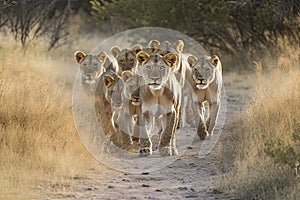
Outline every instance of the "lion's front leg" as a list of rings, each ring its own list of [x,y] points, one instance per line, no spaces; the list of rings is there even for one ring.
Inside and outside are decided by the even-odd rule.
[[[208,133],[205,122],[204,121],[205,110],[204,106],[202,102],[198,103],[198,108],[200,112],[199,115],[198,121],[197,134],[201,140],[204,140],[208,135]]]
[[[144,113],[146,114],[140,114],[139,117],[139,133],[140,141],[139,156],[148,156],[152,154],[152,143],[149,136],[148,130],[151,125],[151,122],[150,118],[149,113]]]
[[[204,140],[205,138],[208,134],[205,123],[204,124],[204,120],[203,103],[201,102],[193,102],[192,107],[194,113],[195,123],[195,124],[197,128],[197,134],[201,140]]]
[[[132,139],[133,142],[138,143],[139,141],[140,136],[139,131],[140,126],[139,117],[137,117],[137,121],[136,119],[135,123],[133,123],[133,126]]]
[[[163,131],[159,145],[159,152],[161,156],[171,156],[173,151],[174,152],[174,153],[177,152],[176,146],[172,147],[172,145],[175,145],[175,143],[171,144],[175,139],[175,131],[174,131],[177,127],[178,119],[176,115],[176,112],[172,111],[174,112],[170,112],[165,115],[166,117],[165,123],[166,123]],[[174,150],[176,149],[176,151]],[[172,149],[173,147],[173,150]]]
[[[178,116],[177,112],[178,113],[177,111],[175,117],[175,122],[173,130],[173,132],[171,140],[171,147],[172,155],[178,155],[178,151],[176,147],[176,126],[177,128],[176,124],[177,124],[179,120],[177,116]]]
[[[140,118],[139,116],[141,112],[141,106],[135,106],[131,104],[129,104],[129,107],[130,117],[133,123],[132,126],[132,141],[136,143],[140,142],[139,141],[140,136],[139,135]]]
[[[179,111],[178,123],[177,128],[177,129],[182,128],[184,125],[184,110],[182,105]]]
[[[200,120],[201,114],[199,107],[199,104],[196,102],[192,102],[192,109],[194,117],[194,124],[192,125],[197,126],[197,124],[198,124]]]
[[[211,103],[210,106],[209,110],[210,114],[208,121],[209,121],[208,134],[211,135],[212,135],[215,128],[215,126],[217,121],[220,108],[220,103],[218,102],[213,102],[215,103]]]

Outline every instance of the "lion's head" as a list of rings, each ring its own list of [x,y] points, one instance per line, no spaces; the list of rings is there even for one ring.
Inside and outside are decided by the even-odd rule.
[[[158,54],[154,54],[150,55],[143,51],[142,51],[137,54],[137,59],[142,69],[142,74],[146,85],[149,85],[150,88],[156,90],[161,89],[169,78],[171,72],[173,67],[176,65],[177,61],[177,55],[173,53],[169,53],[163,56],[162,56]]]
[[[168,41],[164,41],[161,43],[157,40],[151,40],[148,45],[149,45],[149,49],[151,53],[159,54],[163,56],[169,53],[173,53],[178,55],[177,56],[183,52],[184,44],[185,43],[181,40],[179,40],[172,44],[172,43]]]
[[[142,47],[139,45],[135,45],[130,49],[122,49],[122,50],[118,47],[112,47],[111,49],[111,53],[115,58],[117,61],[119,68],[120,75],[123,71],[129,70],[133,72],[135,72],[135,70],[137,66],[136,54],[142,50]]]
[[[125,84],[123,93],[125,98],[129,100],[131,104],[136,106],[140,105],[140,96],[139,98],[140,91],[139,91],[141,86],[144,85],[144,80],[142,76],[138,75],[134,75],[133,73],[126,71],[122,74]]]
[[[188,62],[192,70],[192,77],[195,84],[196,88],[201,89],[206,89],[209,85],[215,78],[216,71],[218,66],[220,63],[219,57],[215,55],[213,56],[203,56],[198,59],[194,56],[192,55],[188,57]]]
[[[123,90],[124,84],[122,77],[112,71],[109,71],[104,74],[103,79],[104,84],[105,88],[105,97],[107,101],[111,103],[112,107],[117,108],[121,108],[123,104],[122,95],[121,95]]]
[[[137,101],[138,105],[140,103],[139,98],[139,93],[135,90],[137,90],[139,86],[139,82],[141,78],[130,71],[127,70],[123,72],[121,76],[120,76],[114,72],[110,71],[109,73],[105,73],[103,77],[105,88],[106,86],[105,95],[106,99],[110,102],[113,109],[121,109],[123,105],[124,101],[124,97],[131,101],[134,106]]]
[[[104,71],[103,64],[105,61],[107,56],[105,52],[101,52],[97,55],[89,54],[85,54],[84,52],[80,51],[76,51],[74,55],[74,57],[77,63],[80,64],[80,69],[83,81],[88,84],[91,84],[96,82],[96,81]]]

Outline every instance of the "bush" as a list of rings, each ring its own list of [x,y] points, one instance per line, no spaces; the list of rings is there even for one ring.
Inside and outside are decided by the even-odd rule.
[[[246,106],[245,112],[237,118],[233,125],[231,141],[235,147],[234,170],[225,176],[218,186],[226,191],[234,193],[243,199],[296,199],[299,195],[299,185],[295,167],[299,170],[300,146],[300,78],[300,71],[299,66],[288,65],[288,68],[284,67],[273,68],[267,73],[263,73],[261,79],[256,79],[252,81],[253,89],[249,94],[249,100]],[[294,63],[296,60],[286,59],[285,64]],[[222,158],[227,156],[225,151]],[[297,49],[293,52],[297,55]]]
[[[291,124],[291,126],[286,128],[286,131],[287,137],[290,137],[288,141],[286,142],[282,139],[278,138],[277,140],[271,139],[268,140],[265,144],[265,148],[264,150],[267,155],[273,158],[276,163],[289,165],[292,168],[297,168],[299,167],[300,157],[300,123],[296,121]]]
[[[109,24],[109,27],[103,27],[103,30],[108,30],[112,33],[123,31],[127,29],[148,26],[155,26],[173,29],[185,33],[201,43],[204,47],[214,54],[220,54],[225,58],[233,58],[231,64],[247,66],[254,60],[261,60],[266,56],[270,56],[279,55],[283,49],[279,49],[280,38],[284,38],[285,41],[297,46],[300,42],[299,31],[300,2],[291,0],[285,1],[270,1],[266,0],[260,1],[255,0],[247,1],[229,1],[225,0],[219,1],[198,0],[194,1],[176,0],[140,0],[142,1],[130,0],[109,1],[103,0],[91,0],[94,19],[98,21],[100,25]]]

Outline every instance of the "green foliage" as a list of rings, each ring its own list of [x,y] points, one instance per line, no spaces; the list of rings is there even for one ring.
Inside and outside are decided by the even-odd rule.
[[[282,140],[277,138],[278,139],[269,139],[265,144],[264,152],[269,156],[273,158],[275,162],[281,164],[288,165],[295,168],[295,164],[300,162],[300,124],[295,122],[292,126],[287,128],[287,133],[290,137],[292,141],[286,142]]]
[[[113,33],[123,31],[127,29],[148,26],[170,28],[184,33],[192,37],[204,45],[204,47],[213,52],[220,52],[228,55],[235,56],[236,60],[249,61],[260,59],[266,55],[272,55],[281,53],[278,47],[279,38],[284,38],[288,42],[299,45],[300,41],[300,18],[300,2],[292,0],[282,0],[274,1],[264,0],[260,1],[256,0],[244,1],[214,0],[113,0],[109,1],[101,0],[91,0],[92,10],[92,15],[98,23],[109,22],[115,26]]]

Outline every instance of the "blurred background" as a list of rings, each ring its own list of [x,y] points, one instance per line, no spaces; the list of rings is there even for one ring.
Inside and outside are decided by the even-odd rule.
[[[47,49],[51,50],[70,43],[78,43],[78,39],[84,36],[88,38],[106,37],[130,29],[140,27],[163,27],[179,31],[191,37],[200,43],[211,53],[220,55],[223,61],[230,64],[224,70],[235,68],[247,68],[253,60],[263,60],[276,57],[286,51],[287,47],[294,46],[299,48],[300,38],[300,0],[278,0],[274,1],[266,0],[165,0],[93,0],[89,1],[71,0],[0,0],[0,31],[5,34],[11,35],[24,46],[29,43],[37,43],[41,38],[47,41]]]

